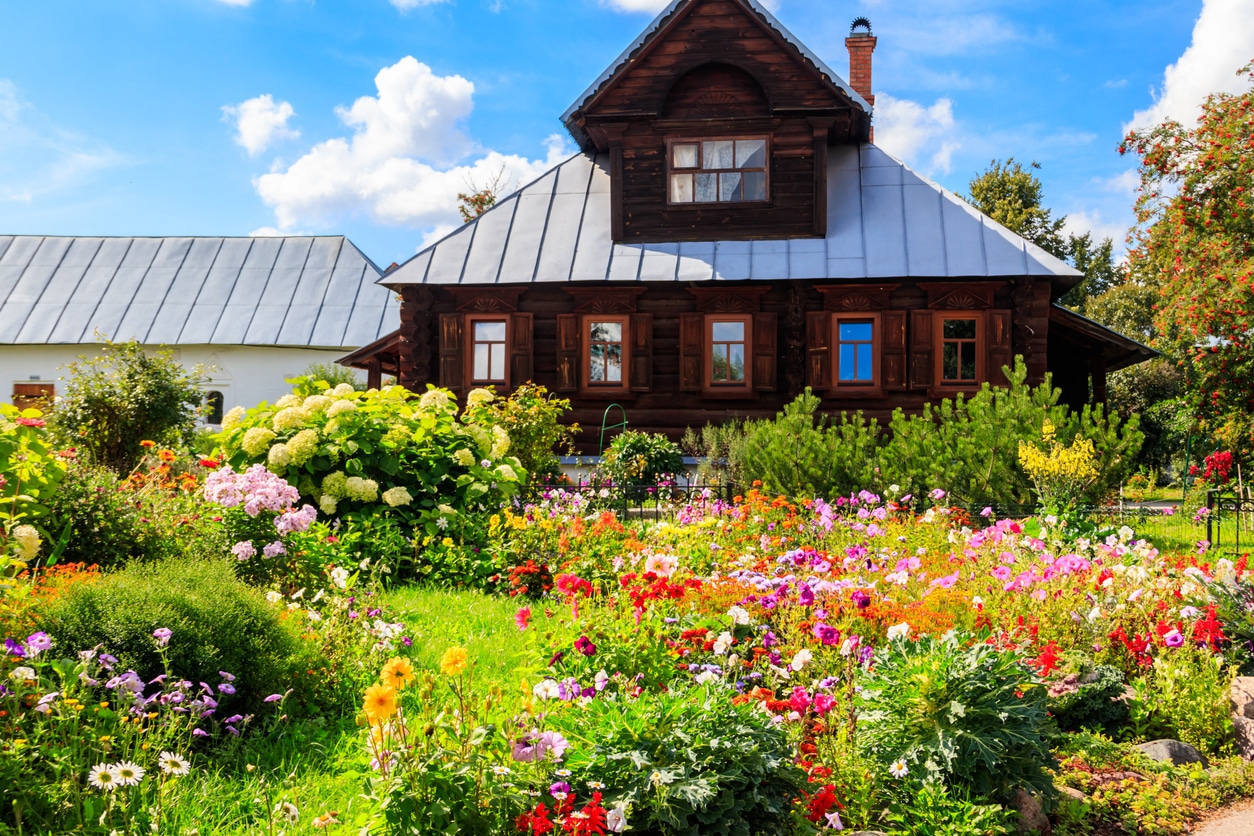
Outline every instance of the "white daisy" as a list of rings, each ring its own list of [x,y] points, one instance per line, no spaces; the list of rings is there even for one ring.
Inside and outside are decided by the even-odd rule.
[[[119,762],[111,767],[111,770],[119,784],[123,786],[133,786],[139,784],[145,774],[145,769],[132,762]]]
[[[106,791],[113,791],[118,786],[118,782],[115,777],[111,767],[106,764],[100,764],[95,766],[90,770],[88,778],[89,783],[95,788]]]
[[[897,779],[903,779],[908,773],[908,768],[905,762],[899,759],[893,762],[889,767],[889,771],[892,776]]]
[[[172,776],[184,776],[190,773],[190,764],[188,760],[175,753],[169,751],[160,753],[159,760],[160,769],[164,774]]]
[[[285,801],[276,805],[275,812],[285,817],[291,822],[297,822],[299,818],[299,811],[296,805]]]

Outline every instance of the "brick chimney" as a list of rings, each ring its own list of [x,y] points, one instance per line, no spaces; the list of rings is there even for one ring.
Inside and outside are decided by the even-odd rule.
[[[849,82],[852,88],[873,107],[875,102],[872,85],[872,56],[878,40],[873,34],[869,20],[863,16],[853,20],[850,33],[846,40],[850,61]],[[872,124],[870,139],[874,140],[874,128]]]

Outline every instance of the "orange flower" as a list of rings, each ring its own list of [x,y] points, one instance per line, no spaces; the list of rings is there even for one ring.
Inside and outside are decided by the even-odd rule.
[[[146,448],[150,448],[155,447],[156,442],[149,440],[143,440],[140,442],[140,446]]]
[[[388,661],[382,669],[380,677],[382,683],[400,691],[414,679],[414,669],[412,664],[408,659],[397,657]]]
[[[375,684],[367,688],[364,699],[363,711],[372,725],[377,725],[387,721],[396,714],[398,709],[397,694],[395,689],[387,685]]]
[[[176,454],[172,451],[168,449],[163,449],[158,452],[158,457],[165,462],[173,462],[176,458]]]

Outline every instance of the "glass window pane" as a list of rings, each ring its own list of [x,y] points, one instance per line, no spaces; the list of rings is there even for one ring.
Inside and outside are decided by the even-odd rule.
[[[606,381],[616,383],[623,381],[622,371],[622,349],[621,345],[610,345],[606,347]]]
[[[728,378],[728,353],[726,344],[717,344],[713,346],[712,355],[712,378],[716,381],[726,381]]]
[[[698,147],[696,143],[690,144],[677,144],[673,146],[673,166],[676,168],[696,168],[698,165]]]
[[[943,345],[942,364],[942,380],[958,380],[958,344],[954,343],[946,343]]]
[[[689,174],[676,174],[671,176],[670,183],[670,200],[674,203],[689,203],[693,201],[693,177]]]
[[[767,199],[766,190],[766,176],[765,172],[748,172],[743,175],[743,199],[747,201],[761,201]]]
[[[737,202],[741,200],[741,175],[736,173],[724,173],[719,175],[720,183],[720,193],[719,200],[727,202]]]
[[[715,202],[717,199],[717,186],[718,174],[697,174],[695,177],[695,198],[696,202]]]
[[[490,365],[489,363],[490,345],[485,343],[479,343],[474,346],[474,370],[473,374],[475,380],[486,380],[490,379]]]
[[[765,151],[766,145],[765,140],[742,140],[736,142],[735,152],[736,158],[735,164],[737,168],[765,168]]]
[[[500,321],[475,322],[475,342],[504,342],[506,338],[506,324]]]
[[[712,327],[713,335],[714,342],[743,342],[745,338],[745,324],[742,322],[715,322]]]
[[[703,153],[702,168],[707,170],[714,169],[729,169],[734,167],[733,146],[733,141],[727,140],[719,140],[715,141],[708,141],[703,143]]]
[[[976,339],[976,321],[973,319],[948,319],[944,321],[944,339]]]
[[[745,350],[743,344],[732,344],[730,354],[729,381],[742,382],[745,380]]]
[[[622,338],[622,324],[619,322],[594,322],[590,322],[590,332],[591,340],[595,342],[621,342]]]
[[[504,380],[505,376],[505,347],[504,343],[490,343],[491,351],[491,372],[489,380]]]
[[[589,381],[594,382],[604,382],[604,346],[600,345],[592,345],[589,349],[589,355],[590,359],[589,368]]]
[[[864,343],[857,346],[857,380],[865,382],[874,382],[874,362],[872,345],[868,343]]]
[[[856,323],[842,322],[840,325],[840,341],[869,341],[873,339],[873,323]]]
[[[851,343],[842,343],[839,347],[839,380],[844,381],[857,381],[856,350],[857,346]]]
[[[976,380],[976,345],[973,343],[961,343],[962,367],[962,375],[961,379],[971,381]]]

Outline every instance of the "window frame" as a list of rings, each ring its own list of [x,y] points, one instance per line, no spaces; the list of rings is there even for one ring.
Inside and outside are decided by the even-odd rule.
[[[56,389],[56,382],[39,379],[15,380],[12,385],[12,394],[9,402],[20,409],[34,408],[46,412],[55,402],[57,396]]]
[[[934,387],[939,390],[954,391],[978,389],[987,379],[986,360],[987,347],[986,342],[986,311],[936,311],[934,321],[935,381]],[[975,353],[975,378],[971,380],[949,380],[944,377],[944,350],[946,342],[970,343],[974,345]],[[944,333],[945,322],[953,320],[966,320],[973,321],[975,325],[975,336],[974,340],[965,338],[950,340],[946,340]],[[961,371],[961,351],[959,357],[959,371]]]
[[[511,317],[507,315],[484,314],[484,315],[473,314],[466,317],[464,376],[467,389],[490,386],[495,386],[502,390],[508,390],[510,386],[511,344]],[[475,339],[475,325],[482,322],[504,324],[506,334],[500,344],[504,347],[503,374],[502,379],[480,379],[475,376],[475,349],[478,344],[493,345],[498,344],[495,340],[481,343]],[[489,351],[489,374],[491,370],[491,356]]]
[[[666,138],[665,178],[663,185],[667,209],[750,206],[755,207],[772,205],[772,180],[771,176],[772,138],[768,132],[759,134],[725,135],[704,137],[674,136]],[[682,173],[712,173],[716,174],[746,172],[760,172],[764,174],[764,198],[760,200],[725,201],[719,200],[700,202],[695,199],[695,181],[694,186],[694,199],[686,202],[674,201],[672,197],[671,182],[673,174]],[[763,168],[731,169],[705,169],[700,166],[704,154],[703,143],[721,141],[754,141],[763,140],[765,158]],[[696,144],[698,148],[698,168],[677,168],[674,164],[674,145]]]
[[[831,388],[843,396],[856,395],[879,396],[882,391],[882,368],[883,336],[880,313],[876,312],[852,312],[833,312],[831,328]],[[840,326],[842,322],[851,323],[870,323],[872,327],[871,351],[872,355],[872,381],[844,381],[840,379],[840,350],[842,343],[840,336]]]
[[[715,395],[733,395],[746,396],[753,393],[754,316],[749,313],[736,314],[714,313],[706,313],[704,320],[703,353],[704,357],[703,384],[706,394]],[[713,335],[715,323],[741,323],[744,327],[745,368],[743,381],[715,381],[713,376],[714,356],[713,348],[715,343]]]
[[[579,342],[581,385],[584,394],[591,395],[606,393],[617,395],[628,392],[630,387],[631,355],[631,315],[627,313],[616,314],[580,314],[580,338]],[[602,381],[592,381],[591,376],[592,356],[591,351],[592,345],[590,329],[592,322],[617,323],[621,328],[621,363],[622,371],[621,380],[616,382]]]

